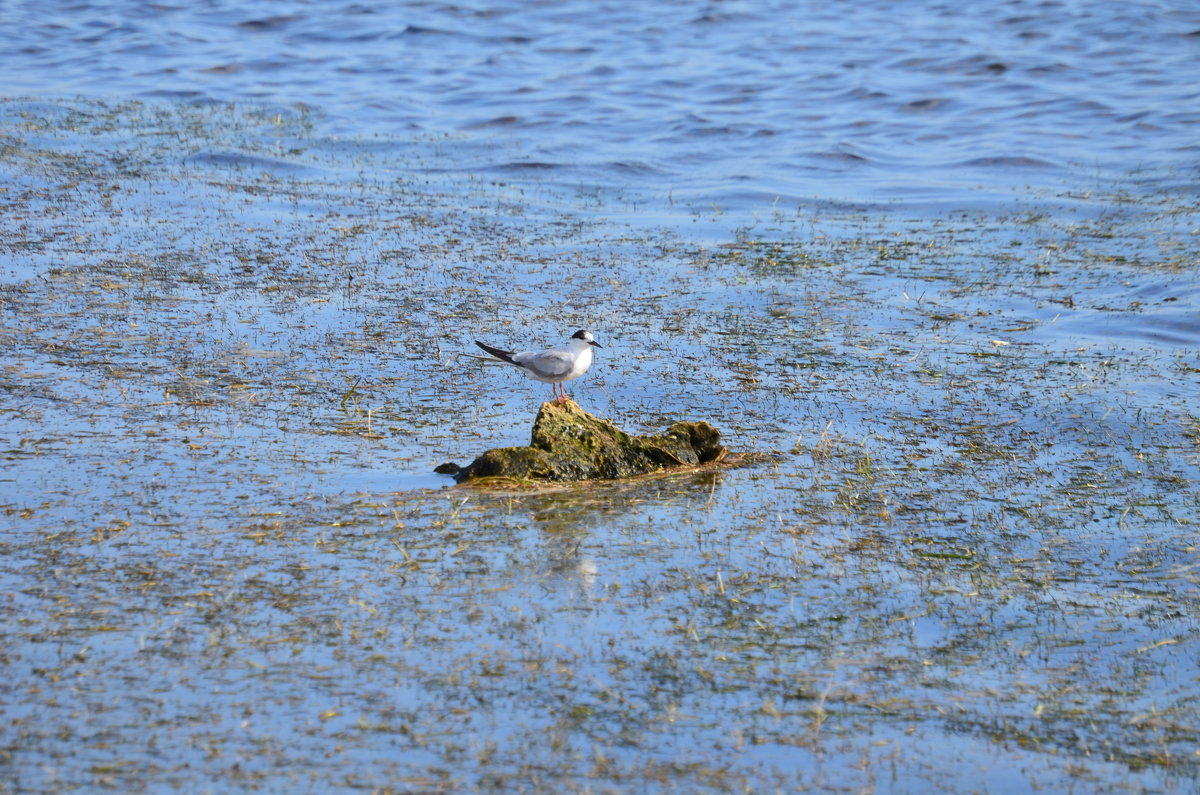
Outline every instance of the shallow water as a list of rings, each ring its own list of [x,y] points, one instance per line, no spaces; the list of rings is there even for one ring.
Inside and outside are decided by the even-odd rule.
[[[331,6],[214,3],[192,6],[76,4],[68,14],[25,3],[0,11],[7,99],[0,107],[2,345],[0,584],[3,784],[16,791],[366,788],[420,791],[832,790],[919,791],[1192,791],[1200,774],[1197,725],[1200,328],[1195,150],[1199,15],[1142,4],[1010,3],[982,9],[860,3],[794,10],[764,4]],[[659,431],[673,419],[710,419],[737,449],[778,453],[768,465],[580,490],[488,493],[451,488],[432,466],[524,440],[545,387],[473,358],[472,339],[553,344],[575,327],[590,327],[607,347],[571,391],[586,408],[637,431]]]

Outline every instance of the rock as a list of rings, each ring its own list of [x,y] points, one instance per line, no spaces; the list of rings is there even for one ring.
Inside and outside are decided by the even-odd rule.
[[[542,405],[535,421],[529,446],[491,449],[453,474],[457,482],[489,477],[547,481],[569,481],[624,478],[673,467],[701,465],[721,461],[727,449],[720,444],[720,432],[706,422],[675,422],[662,435],[634,436],[621,430],[608,421],[593,416],[582,410],[576,402],[547,402]]]

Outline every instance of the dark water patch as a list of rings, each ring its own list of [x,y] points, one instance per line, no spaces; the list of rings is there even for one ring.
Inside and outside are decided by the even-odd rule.
[[[975,158],[958,163],[963,167],[1000,168],[1031,169],[1061,169],[1062,165],[1031,157],[1013,156],[992,156]]]
[[[140,93],[139,96],[149,100],[159,99],[191,103],[201,102],[205,97],[204,92],[195,90],[185,91],[161,90],[155,90]]]
[[[506,115],[493,118],[483,121],[473,123],[465,126],[464,129],[469,130],[475,130],[486,129],[496,127],[504,127],[521,124],[522,120],[519,116]]]
[[[550,162],[528,161],[521,162],[511,162],[498,164],[489,169],[498,172],[507,172],[514,173],[533,172],[554,171],[568,167],[564,164]]]
[[[248,67],[242,63],[227,63],[214,66],[204,67],[196,70],[202,73],[217,74],[234,74],[242,71]]]
[[[915,100],[904,104],[903,108],[905,111],[921,113],[939,110],[948,104],[950,100],[943,98],[931,98],[927,99]]]
[[[461,31],[457,31],[427,27],[410,24],[401,31],[401,35],[406,36],[425,36],[448,37],[462,36],[464,35]]]
[[[866,157],[858,153],[847,151],[829,151],[815,153],[815,157],[825,160],[842,161],[853,163],[868,163],[871,161]]]
[[[633,162],[619,161],[605,164],[602,168],[605,172],[616,173],[623,173],[635,177],[644,177],[661,176],[667,173],[663,169],[659,168],[652,164],[643,162]]]
[[[236,27],[243,28],[254,31],[270,31],[287,26],[293,23],[305,19],[305,17],[300,15],[282,15],[264,18],[248,20],[236,23]]]
[[[263,173],[292,176],[298,176],[314,172],[311,166],[290,161],[262,157],[233,152],[202,152],[186,156],[182,162],[184,166],[194,166],[227,169],[240,172],[251,171],[258,173]]]

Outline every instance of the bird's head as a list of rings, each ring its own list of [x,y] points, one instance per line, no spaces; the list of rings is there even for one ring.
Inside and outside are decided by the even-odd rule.
[[[577,340],[598,348],[604,347],[597,342],[596,342],[591,332],[584,330],[579,330],[572,335],[571,340],[573,341]]]

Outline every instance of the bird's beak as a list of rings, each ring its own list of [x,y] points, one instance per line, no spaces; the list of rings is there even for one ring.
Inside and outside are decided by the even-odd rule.
[[[599,344],[600,343],[593,341],[589,341],[589,345],[599,348],[603,348],[603,346]]]

